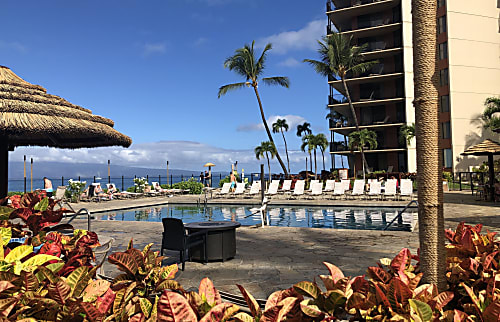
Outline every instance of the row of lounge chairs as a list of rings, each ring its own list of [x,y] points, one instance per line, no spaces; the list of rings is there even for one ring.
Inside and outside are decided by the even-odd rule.
[[[99,183],[93,183],[87,187],[80,197],[80,201],[108,201],[114,199],[123,199],[145,197],[149,197],[171,195],[189,193],[189,190],[183,189],[162,189],[158,182],[152,182],[152,186],[149,186],[149,188],[140,193],[138,192],[131,192],[125,191],[119,192],[114,183],[106,184],[107,192],[103,191]]]
[[[396,200],[407,197],[413,200],[413,183],[411,179],[401,179],[401,188],[398,192],[397,185],[397,179],[389,179],[382,187],[382,182],[375,180],[368,180],[369,188],[365,190],[366,184],[366,180],[360,179],[354,181],[352,191],[350,188],[350,180],[343,180],[339,181],[331,180],[327,180],[323,182],[319,180],[311,180],[310,189],[305,191],[305,180],[296,180],[293,191],[291,188],[292,180],[284,180],[282,187],[279,189],[280,180],[273,180],[270,184],[268,189],[265,195],[270,197],[282,194],[290,199],[297,199],[302,197],[306,197],[311,199],[318,198],[327,198],[334,199],[338,198],[353,199],[357,198],[386,200],[389,199]],[[224,183],[222,189],[215,194],[215,197],[235,198],[236,197],[254,197],[260,195],[260,189],[261,185],[260,181],[255,181],[251,186],[249,191],[245,191],[245,183],[237,183],[235,191],[230,191],[231,183]]]

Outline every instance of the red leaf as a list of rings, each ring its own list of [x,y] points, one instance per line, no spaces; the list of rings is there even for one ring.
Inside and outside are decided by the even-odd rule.
[[[492,262],[494,258],[498,253],[498,251],[495,251],[495,252],[488,254],[485,258],[483,262],[483,267],[485,270],[489,269]]]
[[[407,248],[403,248],[393,260],[392,260],[390,265],[392,269],[396,272],[400,271],[404,271],[406,268],[408,264],[409,266],[411,259],[411,254],[409,249]]]
[[[103,317],[103,316],[95,307],[92,303],[88,303],[80,302],[79,304],[80,308],[84,311],[86,319],[87,319],[92,322],[97,321],[101,321]]]
[[[413,293],[405,283],[398,278],[393,278],[390,283],[388,288],[387,297],[393,309],[400,308],[408,304],[408,299],[412,298]]]
[[[365,275],[361,275],[363,276],[358,276],[351,280],[350,283],[352,288],[354,292],[358,292],[363,294],[365,295],[368,293],[369,289],[369,284],[367,280],[365,279]]]
[[[157,312],[157,321],[198,321],[197,317],[195,313],[191,307],[186,299],[181,295],[177,293],[170,291],[164,291],[159,300]]]
[[[107,313],[110,308],[112,308],[114,300],[116,296],[116,294],[110,287],[105,293],[102,297],[98,297],[96,302],[96,306],[99,312],[103,314],[104,315]]]
[[[484,321],[492,322],[496,322],[500,321],[500,301],[496,300],[498,301],[493,302],[484,310],[483,315]]]
[[[335,283],[340,279],[344,278],[344,275],[342,271],[336,266],[332,264],[327,262],[323,262],[323,264],[327,267],[334,282]]]
[[[479,264],[475,259],[471,258],[468,258],[466,259],[460,263],[460,267],[465,270],[469,270],[473,272],[477,275],[478,274],[478,270]]]
[[[28,208],[19,208],[10,213],[9,217],[10,219],[19,218],[23,220],[25,222],[27,222],[29,217],[32,215],[32,210]]]
[[[254,317],[259,317],[263,314],[262,313],[261,309],[254,297],[249,293],[248,293],[244,287],[238,284],[236,284],[243,296],[251,312]]]
[[[207,301],[207,303],[211,305],[223,303],[218,292],[215,288],[212,282],[209,278],[203,278],[200,283],[199,288],[199,294],[200,296],[204,295]]]
[[[39,252],[41,254],[46,254],[55,256],[60,257],[63,248],[62,244],[55,242],[46,242],[41,248]]]
[[[146,319],[145,315],[141,312],[141,313],[136,314],[129,318],[128,321],[131,322],[142,322],[146,320]]]
[[[376,281],[383,282],[381,283],[386,283],[393,277],[383,269],[379,267],[368,267],[367,270],[367,272],[370,278]]]
[[[391,308],[391,305],[387,297],[377,284],[378,283],[374,283],[374,284],[376,291],[376,296],[377,304],[379,304],[381,303],[384,307],[389,308]]]
[[[230,318],[233,314],[237,312],[239,308],[237,305],[228,303],[220,303],[212,308],[210,311],[206,313],[204,317],[200,320],[200,322],[223,321],[225,321]]]
[[[442,310],[444,306],[446,306],[454,297],[454,293],[449,291],[446,291],[441,293],[433,299],[436,303],[435,309],[440,310]]]

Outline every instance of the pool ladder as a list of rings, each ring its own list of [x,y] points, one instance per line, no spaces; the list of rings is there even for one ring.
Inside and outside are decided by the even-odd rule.
[[[402,214],[413,204],[416,204],[414,205],[418,206],[418,201],[416,200],[411,200],[402,210],[398,212],[398,215],[394,218],[393,219],[389,224],[387,224],[383,230],[386,231],[396,220],[397,219],[401,218]]]
[[[90,231],[91,229],[91,214],[89,210],[85,208],[81,208],[81,209],[76,212],[76,213],[68,215],[64,215],[64,218],[72,218],[66,223],[69,224],[78,216],[81,215],[86,215],[87,217],[87,230]]]

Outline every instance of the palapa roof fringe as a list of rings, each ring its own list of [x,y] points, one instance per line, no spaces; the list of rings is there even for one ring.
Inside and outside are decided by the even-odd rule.
[[[113,129],[114,122],[107,118],[92,114],[91,110],[73,104],[58,96],[47,94],[46,90],[41,86],[30,84],[15,74],[8,67],[0,66],[0,137],[6,138],[11,146],[36,146],[34,145],[68,148],[91,147],[119,145],[127,147],[132,143],[130,138]]]
[[[463,155],[479,155],[496,154],[500,154],[500,143],[497,142],[489,139],[487,139],[481,143],[478,144],[470,147],[465,150],[462,154]]]

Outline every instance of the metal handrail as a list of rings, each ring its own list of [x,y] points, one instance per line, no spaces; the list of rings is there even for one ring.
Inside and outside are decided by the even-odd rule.
[[[402,209],[404,210],[399,211],[397,216],[388,224],[387,224],[383,230],[385,231],[393,224],[395,220],[402,216],[402,215],[414,202],[418,207],[418,201],[416,200],[412,200]]]
[[[87,216],[87,230],[90,231],[91,229],[91,214],[89,210],[85,208],[81,208],[81,209],[76,212],[76,213],[69,215],[64,215],[64,219],[65,218],[73,217],[66,223],[69,224],[78,216],[81,215],[84,211]]]

